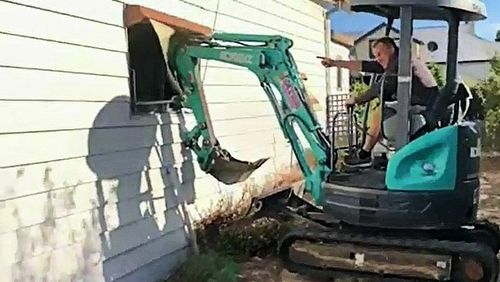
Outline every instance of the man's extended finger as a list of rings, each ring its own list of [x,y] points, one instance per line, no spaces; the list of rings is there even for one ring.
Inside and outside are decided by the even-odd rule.
[[[321,59],[328,59],[326,57],[318,56],[316,56],[316,58]]]

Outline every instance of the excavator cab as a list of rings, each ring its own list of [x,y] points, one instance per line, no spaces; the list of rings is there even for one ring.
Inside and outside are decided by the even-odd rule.
[[[486,12],[484,4],[478,1],[352,1],[352,10],[358,12],[366,12],[386,17],[388,21],[386,35],[387,37],[395,19],[399,18],[401,24],[400,53],[404,55],[399,59],[399,66],[401,70],[398,76],[399,81],[411,73],[411,61],[414,57],[411,47],[412,33],[413,28],[412,24],[414,20],[434,20],[445,21],[449,24],[446,70],[447,79],[446,84],[439,95],[440,99],[436,101],[427,109],[409,104],[411,96],[410,82],[403,82],[398,85],[406,88],[399,87],[397,101],[393,102],[383,101],[384,106],[391,109],[395,112],[402,107],[408,109],[408,115],[397,115],[382,123],[383,135],[392,146],[393,150],[397,150],[424,133],[431,131],[438,127],[454,124],[462,120],[468,109],[469,101],[472,96],[466,84],[458,79],[457,67],[458,47],[458,30],[460,22],[478,21],[486,18]],[[381,101],[383,96],[381,91]],[[406,14],[402,11],[406,10]]]
[[[388,0],[352,0],[350,6],[352,11],[372,13],[387,18],[390,27],[397,18],[400,22],[399,55],[397,79],[397,97],[391,101],[385,101],[382,89],[379,98],[381,106],[395,113],[393,117],[384,120],[381,127],[390,155],[385,170],[370,168],[351,172],[333,171],[323,186],[324,200],[322,205],[326,212],[351,224],[384,227],[413,228],[427,228],[456,227],[475,220],[479,192],[479,173],[480,139],[478,124],[473,121],[465,121],[464,117],[471,94],[464,82],[458,81],[457,68],[459,25],[461,21],[476,21],[486,18],[485,8],[483,2],[458,0],[454,1]],[[446,84],[427,107],[410,104],[412,93],[412,33],[414,20],[440,20],[448,22],[448,52],[446,68]],[[383,85],[385,76],[378,85]]]

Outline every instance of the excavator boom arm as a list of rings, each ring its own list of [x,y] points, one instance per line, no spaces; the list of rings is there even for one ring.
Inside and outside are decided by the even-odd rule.
[[[247,68],[257,76],[263,89],[271,102],[281,128],[286,139],[290,140],[291,146],[306,180],[306,190],[309,190],[316,201],[320,200],[321,184],[330,172],[329,160],[330,143],[306,102],[306,92],[303,84],[300,79],[297,67],[289,50],[293,44],[291,40],[280,36],[274,36],[222,33],[216,33],[210,40],[194,41],[182,47],[176,56],[176,63],[177,78],[183,91],[181,99],[181,106],[191,108],[198,124],[192,129],[184,134],[183,139],[186,145],[196,153],[201,169],[213,175],[222,182],[229,184],[239,182],[244,180],[266,160],[262,159],[255,163],[243,162],[235,159],[227,152],[221,148],[213,129],[200,75],[200,59],[215,60]],[[317,164],[311,168],[306,161],[305,152],[294,125],[298,127],[313,153]]]

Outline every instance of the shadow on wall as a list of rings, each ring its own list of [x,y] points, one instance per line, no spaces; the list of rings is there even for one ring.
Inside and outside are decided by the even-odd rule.
[[[148,125],[126,124],[119,127],[109,128],[110,121],[117,121],[124,115],[122,111],[128,107],[128,103],[123,102],[125,97],[116,97],[101,110],[95,119],[88,140],[89,156],[87,160],[88,165],[97,176],[98,213],[103,263],[103,274],[106,281],[113,281],[136,272],[142,272],[138,268],[157,259],[162,262],[163,272],[166,271],[164,260],[168,260],[168,253],[183,247],[189,243],[190,234],[180,227],[190,226],[189,218],[182,215],[182,209],[176,206],[184,201],[192,202],[194,198],[194,172],[189,151],[181,151],[184,161],[174,159],[174,146],[171,142],[173,136],[169,118],[163,117],[161,121],[152,116],[140,117],[140,123]],[[181,175],[173,166],[175,162],[182,162]],[[183,231],[185,240],[179,242],[175,233]],[[156,244],[163,245],[164,253],[155,247],[153,252],[148,251]],[[160,131],[161,140],[155,136]],[[160,270],[156,275],[165,275]],[[150,275],[155,275],[153,270]],[[155,279],[159,277],[147,277]]]
[[[155,281],[162,278],[181,261],[180,256],[186,253],[186,247],[194,237],[190,228],[191,224],[184,203],[188,204],[194,201],[194,184],[195,174],[190,151],[179,144],[172,144],[172,140],[180,140],[180,136],[173,136],[172,128],[179,127],[178,132],[186,125],[180,113],[178,117],[178,123],[172,124],[169,114],[155,115],[146,115],[129,118],[130,105],[128,96],[119,96],[110,101],[96,116],[88,138],[89,157],[87,161],[88,165],[97,176],[98,215],[103,262],[103,275],[106,281]],[[161,46],[157,32],[151,23],[143,22],[128,29],[129,43],[130,67],[135,70],[136,83],[135,88],[137,97],[143,101],[147,101],[168,99],[177,92],[172,81],[173,77]],[[109,128],[110,123],[120,126]]]
[[[184,226],[190,226],[189,217],[183,215],[182,208],[176,207],[184,201],[193,202],[194,196],[194,169],[192,165],[189,151],[181,151],[184,161],[174,159],[176,145],[171,143],[173,137],[169,117],[163,117],[159,120],[154,116],[139,117],[140,125],[136,119],[117,127],[109,128],[110,121],[123,120],[124,110],[129,104],[124,102],[124,97],[114,97],[99,113],[95,119],[88,140],[89,156],[87,160],[88,165],[97,176],[98,215],[103,263],[103,274],[106,281],[112,281],[141,271],[139,267],[150,263],[154,264],[155,259],[162,261],[163,272],[167,270],[164,265],[169,253],[187,245],[191,236]],[[179,242],[175,233],[183,231],[185,240]],[[175,162],[182,162],[180,174],[174,167]],[[162,138],[156,138],[158,130]],[[165,275],[159,269],[157,275]],[[154,269],[150,275],[155,276]]]

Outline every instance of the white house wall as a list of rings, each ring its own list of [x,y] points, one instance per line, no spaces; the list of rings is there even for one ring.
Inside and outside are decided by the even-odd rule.
[[[345,94],[349,93],[349,86],[350,88],[349,79],[350,73],[348,69],[341,69],[342,75],[342,79],[340,85],[337,82],[337,69],[332,67],[331,76],[331,94]],[[335,59],[349,60],[349,56],[350,52],[349,48],[336,43],[330,43],[331,57]]]
[[[488,79],[490,75],[491,67],[490,62],[466,62],[458,64],[458,73],[465,81],[471,85],[480,81]]]
[[[491,68],[490,62],[486,61],[484,62],[463,62],[458,64],[457,72],[459,77],[465,81],[469,86],[472,86],[480,81],[485,80],[490,76]],[[447,73],[446,72],[446,64],[439,64],[440,67],[443,74]]]
[[[0,218],[0,266],[7,281],[74,281],[154,281],[167,276],[185,257],[188,251],[188,218],[179,202],[190,202],[191,218],[197,215],[196,210],[210,209],[220,197],[229,197],[232,190],[237,197],[245,184],[228,187],[201,172],[190,153],[183,152],[180,144],[181,118],[176,116],[130,116],[127,61],[127,45],[122,2],[106,0],[16,0],[7,2],[0,1],[0,108],[0,149]],[[308,1],[262,0],[225,0],[183,1],[145,0],[124,2],[146,6],[226,32],[282,34],[294,40],[294,54],[300,69],[308,75],[310,87],[317,93],[325,95],[324,71],[315,57],[324,54],[322,8]],[[290,151],[267,100],[254,77],[241,69],[217,63],[209,63],[205,76],[206,92],[216,131],[222,144],[239,159],[253,160],[268,156],[272,158],[255,174],[257,182],[290,162]]]

